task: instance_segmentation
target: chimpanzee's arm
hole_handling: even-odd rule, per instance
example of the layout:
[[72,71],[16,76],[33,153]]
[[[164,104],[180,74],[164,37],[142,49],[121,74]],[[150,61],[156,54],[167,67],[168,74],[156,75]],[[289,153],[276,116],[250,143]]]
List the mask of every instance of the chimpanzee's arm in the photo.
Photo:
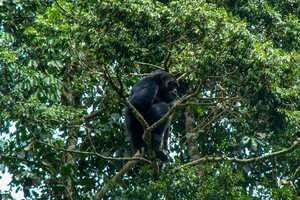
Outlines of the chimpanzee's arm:
[[129,99],[130,103],[143,115],[144,113],[148,111],[148,110],[152,105],[157,94],[159,87],[155,82],[149,79],[143,79],[134,86],[132,90],[132,93]]

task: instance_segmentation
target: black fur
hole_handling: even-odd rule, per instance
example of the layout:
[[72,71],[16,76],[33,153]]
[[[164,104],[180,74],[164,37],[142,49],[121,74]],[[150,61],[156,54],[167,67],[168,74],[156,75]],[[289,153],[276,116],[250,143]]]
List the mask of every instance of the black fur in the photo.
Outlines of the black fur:
[[[137,109],[147,122],[150,125],[156,122],[168,112],[170,103],[175,99],[176,95],[177,83],[175,77],[164,71],[160,70],[156,70],[148,76],[142,79],[135,84],[132,89],[129,99],[130,103]],[[127,131],[130,137],[133,148],[135,151],[144,148],[146,149],[146,145],[143,139],[143,129],[141,125],[130,110],[129,108],[126,109],[125,118],[127,127]],[[165,161],[168,159],[167,155],[162,151],[167,149],[168,131],[169,124],[167,122],[160,124],[160,126],[153,130],[151,134],[151,143],[152,147],[155,151],[156,155],[160,160]]]

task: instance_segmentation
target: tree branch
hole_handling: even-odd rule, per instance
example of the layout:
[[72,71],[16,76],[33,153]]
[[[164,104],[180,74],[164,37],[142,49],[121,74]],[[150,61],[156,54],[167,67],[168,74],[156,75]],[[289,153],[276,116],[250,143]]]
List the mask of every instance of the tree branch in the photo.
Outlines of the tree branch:
[[136,61],[135,63],[137,64],[150,66],[155,68],[158,69],[164,70],[164,68],[160,66],[149,63],[140,62]]
[[[134,160],[127,162],[118,173],[111,178],[108,182],[109,183],[104,184],[104,185],[101,189],[96,192],[96,198],[94,199],[98,200],[102,199],[104,196],[110,189],[113,185],[119,181],[122,176],[134,166],[138,163],[138,160]],[[142,155],[138,152],[136,152],[134,156],[132,156],[137,158]]]
[[271,153],[256,157],[245,159],[234,158],[230,157],[222,156],[215,156],[209,157],[211,156],[206,156],[196,160],[190,162],[180,166],[175,169],[176,170],[178,170],[196,165],[203,162],[214,161],[228,161],[235,162],[243,164],[254,162],[258,162],[259,161],[268,159],[286,154],[293,152],[299,145],[300,147],[300,138],[298,138],[290,147]]
[[50,147],[56,150],[72,153],[84,155],[92,155],[98,157],[102,159],[108,160],[123,161],[125,160],[130,161],[143,161],[147,163],[151,164],[151,161],[148,160],[142,157],[135,157],[137,156],[129,157],[113,157],[105,156],[96,152],[81,151],[75,150],[71,150],[62,148],[54,147],[54,146],[47,143],[40,141],[36,141],[39,143]]

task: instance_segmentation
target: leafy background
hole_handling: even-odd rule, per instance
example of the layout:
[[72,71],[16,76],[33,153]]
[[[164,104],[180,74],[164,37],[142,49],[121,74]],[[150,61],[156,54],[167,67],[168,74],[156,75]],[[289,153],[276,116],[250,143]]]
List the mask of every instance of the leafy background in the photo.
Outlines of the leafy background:
[[[300,106],[300,53],[300,2],[296,0],[225,0],[221,1],[207,0],[178,0],[166,1],[144,0],[91,0],[87,1],[55,0],[21,0],[0,1],[0,134],[0,159],[2,171],[8,170],[13,176],[10,184],[12,188],[2,194],[2,198],[10,199],[12,189],[22,190],[26,199],[94,199],[102,190],[104,199],[300,199],[300,150],[299,146]],[[153,166],[141,161],[127,171],[118,181],[111,181],[129,161],[125,159],[115,160],[110,158],[129,158],[132,154],[125,132],[123,112],[126,98],[132,85],[145,75],[154,70],[158,65],[178,77],[182,76],[178,99],[197,90],[196,95],[176,108],[172,119],[170,145],[171,162],[163,164],[158,175],[154,173]],[[248,158],[258,158],[252,162],[244,160]]]

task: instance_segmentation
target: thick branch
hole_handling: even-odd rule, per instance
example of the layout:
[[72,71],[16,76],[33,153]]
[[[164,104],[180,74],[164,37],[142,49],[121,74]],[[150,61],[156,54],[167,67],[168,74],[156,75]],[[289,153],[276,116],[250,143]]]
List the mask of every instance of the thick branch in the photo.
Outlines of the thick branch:
[[[117,174],[110,179],[108,183],[104,184],[104,185],[101,189],[96,192],[96,200],[99,200],[103,198],[105,194],[109,191],[112,186],[120,180],[123,175],[127,172],[134,166],[139,162],[137,160],[133,160],[128,162],[127,162]],[[138,152],[136,152],[134,156],[135,157],[137,158],[140,157],[140,153]]]
[[134,115],[137,119],[138,121],[142,126],[144,130],[149,128],[149,125],[139,111],[126,99],[126,104],[130,109]]

